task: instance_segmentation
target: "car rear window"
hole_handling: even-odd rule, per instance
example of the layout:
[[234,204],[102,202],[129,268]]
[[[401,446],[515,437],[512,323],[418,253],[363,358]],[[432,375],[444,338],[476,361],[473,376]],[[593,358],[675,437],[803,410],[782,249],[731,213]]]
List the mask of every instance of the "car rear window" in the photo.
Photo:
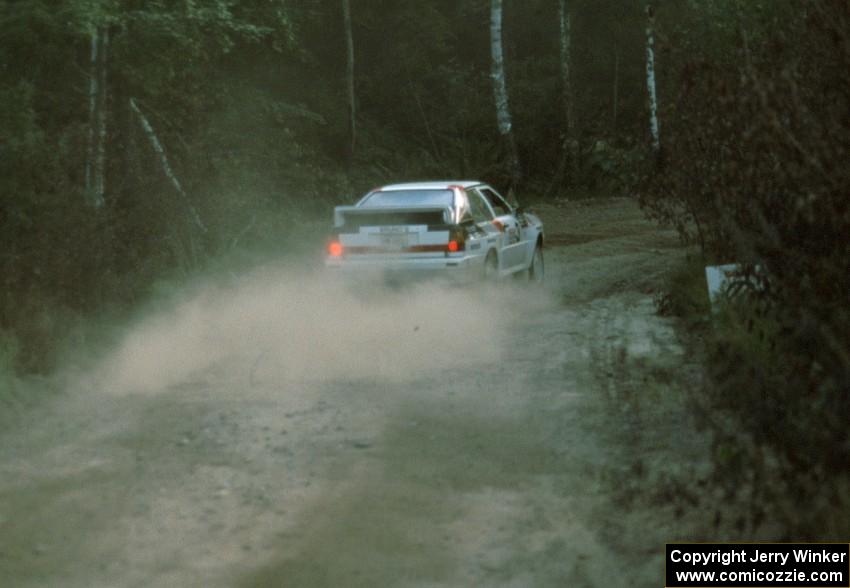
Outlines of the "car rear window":
[[413,225],[441,226],[446,224],[443,213],[438,211],[418,211],[384,212],[377,210],[373,211],[348,211],[343,214],[343,231],[355,231],[364,226]]
[[370,194],[359,204],[363,207],[404,206],[452,206],[454,201],[454,192],[450,190],[395,190],[391,191],[377,191]]

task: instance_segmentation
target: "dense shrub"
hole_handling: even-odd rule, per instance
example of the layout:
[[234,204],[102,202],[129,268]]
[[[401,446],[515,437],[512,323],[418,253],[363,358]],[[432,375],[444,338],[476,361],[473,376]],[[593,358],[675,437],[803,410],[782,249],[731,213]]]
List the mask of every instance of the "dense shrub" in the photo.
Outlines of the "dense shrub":
[[[836,484],[850,469],[850,305],[850,116],[850,5],[840,0],[819,0],[793,10],[792,3],[776,2],[777,14],[788,8],[798,18],[757,20],[758,27],[740,28],[738,51],[725,58],[706,54],[682,62],[673,105],[664,119],[668,122],[663,167],[643,190],[642,203],[654,215],[677,226],[684,240],[700,245],[707,259],[722,262],[737,261],[759,269],[756,289],[722,315],[710,353],[713,386],[706,397],[718,435],[718,462],[733,485],[763,468],[766,477],[750,479],[750,486],[780,511],[781,497],[809,501],[836,499]],[[814,520],[825,522],[823,508],[819,517],[788,519],[790,527],[804,533]]]

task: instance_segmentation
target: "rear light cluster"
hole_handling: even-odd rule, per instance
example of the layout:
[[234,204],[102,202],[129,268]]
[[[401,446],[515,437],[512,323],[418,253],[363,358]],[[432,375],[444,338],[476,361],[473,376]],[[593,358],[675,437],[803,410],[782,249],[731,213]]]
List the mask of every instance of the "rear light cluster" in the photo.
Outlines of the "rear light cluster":
[[331,257],[341,257],[344,251],[343,245],[337,240],[333,240],[329,242],[327,247],[328,253]]
[[451,253],[457,252],[465,250],[465,240],[466,234],[463,227],[451,227],[449,234],[449,241],[447,245],[447,251]]
[[[466,247],[466,230],[462,227],[452,227],[449,231],[449,242],[445,245],[415,245],[406,249],[410,252],[424,252],[431,251],[436,252],[443,251],[447,253],[453,253],[465,251]],[[327,252],[330,257],[335,258],[342,257],[346,252],[346,247],[344,247],[337,237],[333,237],[327,244]],[[370,247],[356,246],[349,248],[349,253],[360,253],[379,252],[382,250],[378,247]]]

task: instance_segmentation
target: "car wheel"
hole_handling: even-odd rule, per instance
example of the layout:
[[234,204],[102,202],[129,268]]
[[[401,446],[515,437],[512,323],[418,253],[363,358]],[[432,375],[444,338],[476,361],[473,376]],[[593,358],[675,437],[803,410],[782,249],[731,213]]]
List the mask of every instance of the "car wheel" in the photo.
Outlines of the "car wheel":
[[498,276],[498,259],[496,254],[492,251],[490,251],[485,259],[482,275],[483,281],[494,281]]
[[529,281],[535,284],[542,285],[545,273],[545,267],[543,255],[542,245],[538,244],[535,248],[531,263],[527,271],[527,277]]

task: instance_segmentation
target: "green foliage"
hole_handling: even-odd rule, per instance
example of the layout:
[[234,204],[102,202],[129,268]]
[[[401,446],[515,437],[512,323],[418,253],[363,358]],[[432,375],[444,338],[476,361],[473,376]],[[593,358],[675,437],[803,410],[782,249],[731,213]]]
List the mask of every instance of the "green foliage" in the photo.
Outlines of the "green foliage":
[[592,188],[599,189],[605,193],[625,193],[638,182],[645,162],[646,153],[636,145],[615,145],[602,140],[598,140],[591,144],[584,154],[584,163],[583,172],[581,177],[582,183]]
[[663,315],[670,315],[682,318],[691,326],[704,324],[710,312],[710,307],[704,270],[704,259],[698,255],[690,255],[669,274],[664,289],[659,294],[655,301],[659,313]]

